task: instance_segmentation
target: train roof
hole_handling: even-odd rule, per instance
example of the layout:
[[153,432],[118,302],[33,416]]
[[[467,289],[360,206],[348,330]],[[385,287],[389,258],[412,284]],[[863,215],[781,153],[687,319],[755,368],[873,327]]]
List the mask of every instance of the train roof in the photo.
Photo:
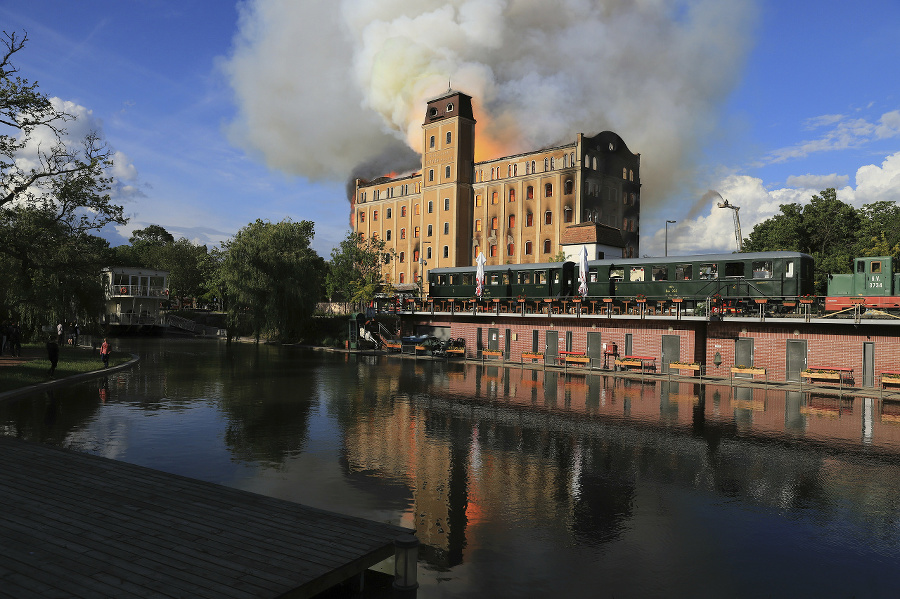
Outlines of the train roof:
[[590,265],[648,265],[671,264],[702,262],[717,262],[724,261],[805,258],[814,259],[809,255],[801,252],[783,251],[776,251],[772,252],[758,252],[715,254],[705,254],[681,256],[634,258],[627,258],[592,260],[588,261]]
[[[568,262],[555,262],[551,263],[515,264],[491,265],[485,265],[484,269],[486,273],[489,272],[504,272],[508,270],[518,270],[522,269],[535,270],[539,270],[555,268],[561,268]],[[448,274],[464,272],[474,272],[477,267],[473,265],[472,266],[452,267],[444,267],[431,269],[428,273],[441,274]]]

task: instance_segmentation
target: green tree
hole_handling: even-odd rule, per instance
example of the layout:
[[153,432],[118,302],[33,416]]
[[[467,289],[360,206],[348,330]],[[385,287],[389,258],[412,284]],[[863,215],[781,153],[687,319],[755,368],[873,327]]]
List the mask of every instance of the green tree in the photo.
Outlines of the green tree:
[[323,264],[322,260],[310,246],[314,233],[314,223],[310,221],[293,222],[287,219],[275,224],[260,219],[244,227],[230,240],[224,244],[224,257],[219,271],[228,297],[228,312],[230,329],[234,329],[244,319],[258,342],[262,334],[284,340],[297,340],[304,324],[313,314],[319,297]]
[[856,256],[871,256],[888,255],[894,257],[896,265],[900,268],[900,252],[895,248],[900,247],[900,207],[894,201],[880,201],[870,204],[864,205],[860,210],[861,225],[859,239],[854,254]]
[[344,301],[364,305],[371,301],[379,289],[392,283],[383,277],[383,266],[394,258],[394,253],[385,249],[385,242],[380,239],[365,239],[361,234],[351,231],[338,247],[333,249],[326,278],[326,295],[332,301]]

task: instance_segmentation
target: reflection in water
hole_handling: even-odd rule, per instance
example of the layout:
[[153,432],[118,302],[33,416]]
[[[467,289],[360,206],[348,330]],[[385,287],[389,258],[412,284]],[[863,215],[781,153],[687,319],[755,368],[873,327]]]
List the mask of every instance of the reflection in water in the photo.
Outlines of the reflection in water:
[[647,378],[624,379],[603,375],[341,354],[203,342],[134,342],[143,359],[136,369],[47,394],[0,404],[0,425],[5,434],[78,449],[356,515],[415,527],[424,546],[421,596],[733,596],[888,596],[893,589],[881,570],[900,556],[900,404],[877,400]]

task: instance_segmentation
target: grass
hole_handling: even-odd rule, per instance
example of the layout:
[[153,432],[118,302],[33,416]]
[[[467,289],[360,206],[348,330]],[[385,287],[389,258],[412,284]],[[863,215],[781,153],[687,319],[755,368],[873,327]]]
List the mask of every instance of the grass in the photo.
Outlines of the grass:
[[[98,352],[85,348],[61,347],[57,367],[52,377],[48,375],[50,364],[44,347],[34,344],[23,346],[22,356],[23,362],[19,364],[0,362],[0,393],[52,380],[57,380],[83,373],[95,371],[104,368]],[[113,351],[110,356],[109,363],[110,367],[124,363],[131,359],[131,354]],[[4,356],[4,361],[12,359]]]

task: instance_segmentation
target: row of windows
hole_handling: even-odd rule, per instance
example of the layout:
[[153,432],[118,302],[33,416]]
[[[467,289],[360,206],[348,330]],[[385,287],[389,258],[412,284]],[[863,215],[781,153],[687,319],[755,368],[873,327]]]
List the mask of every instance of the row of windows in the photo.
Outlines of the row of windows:
[[[570,207],[566,207],[564,211],[564,222],[569,223],[573,222],[573,211]],[[553,223],[553,212],[548,210],[544,215],[544,225],[550,225]],[[533,213],[527,213],[525,217],[525,226],[530,227],[534,225],[534,217]],[[509,215],[508,220],[508,228],[515,228],[516,222],[516,215]],[[498,231],[498,217],[491,217],[491,230]],[[482,219],[476,219],[474,228],[475,232],[479,232],[483,230],[482,223]]]
[[[552,244],[550,239],[545,239],[543,242],[543,254],[551,254]],[[524,244],[524,255],[533,255],[533,245],[532,241],[526,241]],[[498,245],[494,244],[490,244],[488,250],[488,255],[492,257],[498,257]],[[509,243],[506,247],[506,256],[515,256],[515,243]],[[481,250],[479,245],[475,245],[473,255],[477,257]]]
[[[567,195],[572,193],[574,189],[574,182],[568,179],[565,183],[565,189],[564,193]],[[515,189],[511,188],[507,190],[507,202],[516,202],[516,196]],[[545,184],[545,190],[544,197],[553,197],[553,183],[549,183]],[[530,200],[534,198],[534,186],[526,186],[526,199]],[[479,207],[483,206],[483,194],[476,194],[474,199],[475,203],[475,207]],[[491,204],[499,204],[499,192],[493,191],[491,194]]]
[[[449,166],[445,166],[445,179],[450,179],[451,175],[451,166],[447,165]],[[434,181],[434,169],[429,169],[428,178],[429,183]]]
[[[446,212],[450,210],[450,198],[444,198],[443,203],[443,208]],[[429,200],[427,207],[427,212],[430,214],[434,212],[434,202]],[[372,221],[379,221],[379,210],[372,210]],[[385,219],[392,219],[392,209],[388,207],[385,211]],[[359,211],[359,222],[365,222],[366,215],[366,211]],[[401,206],[401,217],[407,217],[407,206]],[[419,216],[420,213],[420,204],[414,204],[414,213]]]
[[[431,135],[429,141],[429,149],[434,149],[435,147],[435,136]],[[446,135],[446,143],[447,145],[451,144],[452,139],[452,135],[451,132],[447,132]]]
[[[518,176],[518,169],[519,163],[509,163],[504,166],[491,167],[489,178],[488,180],[494,180],[503,178],[504,170],[506,178],[514,177]],[[544,157],[543,172],[548,172],[557,169],[560,161],[557,157]],[[562,168],[568,168],[575,165],[575,154],[573,152],[568,154],[564,154],[562,158]],[[535,160],[528,161],[524,161],[525,175],[537,174],[537,164]],[[479,169],[475,174],[475,182],[484,182],[486,169]]]
[[[665,266],[639,267],[614,267],[609,269],[609,280],[634,282],[657,281],[715,280],[719,278],[719,263],[700,263],[695,280],[694,264],[680,264],[673,267]],[[751,266],[751,278],[756,279],[771,279],[774,275],[773,261],[752,261]],[[746,262],[725,262],[725,278],[745,278]],[[785,266],[785,278],[794,278],[794,261],[786,261]],[[597,282],[598,276],[596,269],[590,269],[589,274],[589,282]]]
[[[398,260],[401,264],[406,262],[406,252],[400,251],[398,256]],[[420,255],[419,250],[413,250],[413,262],[418,264]],[[427,246],[426,250],[425,259],[430,260],[432,257],[432,248]],[[443,257],[448,259],[449,255],[449,246],[445,245],[443,248]]]
[[[402,185],[385,188],[372,190],[373,200],[388,199],[395,197],[395,194],[399,196],[405,196],[410,194],[411,184],[402,184]],[[368,191],[360,191],[359,196],[359,203],[366,203]],[[417,182],[412,186],[415,194],[421,193],[421,183]]]
[[[443,226],[443,233],[448,236],[450,232],[450,226],[449,222],[445,222]],[[392,241],[392,231],[389,229],[385,231],[385,241]],[[426,229],[427,233],[427,237],[433,236],[433,230],[432,225],[429,224]],[[400,239],[406,239],[406,228],[400,228]],[[414,238],[419,238],[421,228],[417,226],[414,229]],[[377,233],[373,233],[373,238],[377,238]]]

